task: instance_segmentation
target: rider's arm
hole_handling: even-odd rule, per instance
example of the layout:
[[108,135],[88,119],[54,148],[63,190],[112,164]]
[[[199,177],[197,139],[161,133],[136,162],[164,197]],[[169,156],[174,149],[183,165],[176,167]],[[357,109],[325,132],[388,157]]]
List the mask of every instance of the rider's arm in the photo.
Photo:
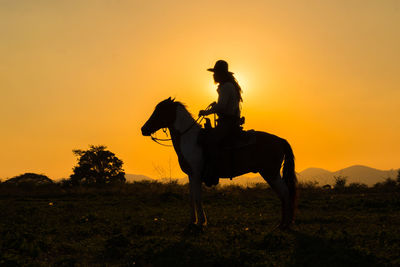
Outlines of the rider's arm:
[[222,112],[226,110],[228,105],[229,99],[234,91],[234,86],[232,83],[228,82],[229,83],[225,83],[220,89],[219,98],[218,96],[218,101],[210,110],[206,111],[206,115]]

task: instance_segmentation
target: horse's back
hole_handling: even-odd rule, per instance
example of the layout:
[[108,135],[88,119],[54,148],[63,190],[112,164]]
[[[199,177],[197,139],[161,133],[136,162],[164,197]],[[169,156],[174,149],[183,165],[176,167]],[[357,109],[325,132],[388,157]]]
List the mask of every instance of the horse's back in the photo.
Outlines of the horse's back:
[[280,162],[280,160],[283,156],[284,150],[284,145],[286,141],[286,140],[276,135],[267,132],[259,131],[255,131],[254,135],[256,136],[256,143],[257,151],[259,151],[260,156],[262,155],[267,156],[270,158],[277,158]]
[[281,147],[282,145],[286,140],[278,136],[267,132],[250,130],[246,132],[254,132],[250,134],[253,134],[255,137],[257,146],[268,147]]
[[269,172],[275,172],[279,170],[284,157],[284,144],[285,140],[275,135],[266,132],[251,130],[245,131],[242,134],[247,136],[248,140],[247,144],[238,146],[232,147],[223,151],[222,161],[220,163],[222,171],[219,177],[234,177],[249,172],[258,172],[262,171]]
[[226,142],[225,147],[226,149],[235,151],[241,153],[240,150],[247,151],[254,151],[261,150],[264,155],[267,150],[274,153],[282,149],[282,145],[286,142],[286,140],[276,135],[269,133],[261,131],[249,130],[241,131],[237,134],[235,134],[231,141]]

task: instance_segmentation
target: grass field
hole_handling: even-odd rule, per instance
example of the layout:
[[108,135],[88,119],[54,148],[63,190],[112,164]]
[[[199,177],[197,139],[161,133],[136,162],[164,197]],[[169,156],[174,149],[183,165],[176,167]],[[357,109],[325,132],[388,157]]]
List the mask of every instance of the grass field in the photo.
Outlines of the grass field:
[[204,203],[209,220],[209,226],[203,229],[189,227],[189,198],[187,186],[175,184],[145,183],[133,183],[110,189],[88,188],[62,189],[58,186],[39,190],[0,188],[0,266],[290,266],[400,266],[400,200],[398,191],[379,191],[371,189],[338,191],[310,188],[301,190],[297,222],[291,231],[283,232],[273,229],[280,219],[280,205],[276,196],[269,188],[262,186],[251,188],[229,187],[206,189],[204,195]]

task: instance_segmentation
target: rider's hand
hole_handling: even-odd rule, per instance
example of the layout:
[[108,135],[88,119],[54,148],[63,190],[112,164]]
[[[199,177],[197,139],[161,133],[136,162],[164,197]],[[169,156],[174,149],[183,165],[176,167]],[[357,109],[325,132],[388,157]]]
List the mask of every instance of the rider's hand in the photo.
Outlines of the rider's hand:
[[210,107],[214,107],[217,103],[215,101],[211,103],[210,106]]
[[201,116],[205,116],[206,115],[206,111],[204,110],[200,110],[199,113],[199,118]]

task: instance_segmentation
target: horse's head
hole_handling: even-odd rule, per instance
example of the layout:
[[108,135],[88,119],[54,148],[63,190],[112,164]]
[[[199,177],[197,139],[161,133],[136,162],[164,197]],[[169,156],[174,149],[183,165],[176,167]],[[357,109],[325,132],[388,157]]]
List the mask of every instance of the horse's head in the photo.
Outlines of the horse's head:
[[175,120],[177,103],[171,97],[159,103],[150,117],[141,129],[143,136],[149,136],[153,133],[162,128],[166,128],[170,126]]

